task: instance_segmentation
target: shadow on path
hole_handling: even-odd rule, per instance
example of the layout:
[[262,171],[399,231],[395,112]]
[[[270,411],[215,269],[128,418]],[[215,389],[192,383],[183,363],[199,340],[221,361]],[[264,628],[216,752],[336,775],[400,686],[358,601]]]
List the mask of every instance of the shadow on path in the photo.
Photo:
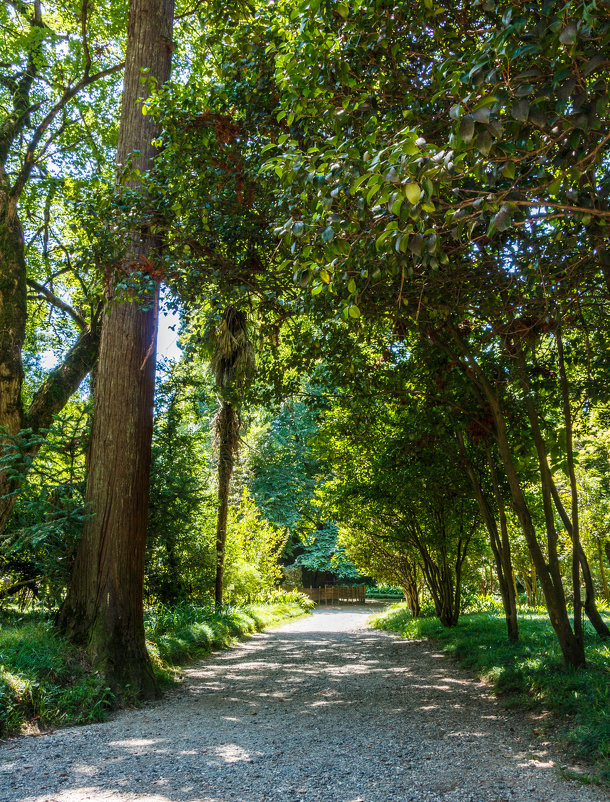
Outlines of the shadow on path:
[[410,800],[454,800],[458,802],[542,801],[547,802],[596,802],[610,798],[602,789],[578,787],[561,779],[548,756],[531,754],[526,734],[512,731],[516,723],[487,694],[484,686],[461,674],[455,665],[425,643],[409,641],[364,628],[368,609],[328,609],[272,632],[263,633],[188,670],[185,684],[161,702],[140,710],[121,712],[110,723],[60,731],[45,737],[13,740],[0,748],[0,799],[4,802],[128,802],[280,802],[399,802]]

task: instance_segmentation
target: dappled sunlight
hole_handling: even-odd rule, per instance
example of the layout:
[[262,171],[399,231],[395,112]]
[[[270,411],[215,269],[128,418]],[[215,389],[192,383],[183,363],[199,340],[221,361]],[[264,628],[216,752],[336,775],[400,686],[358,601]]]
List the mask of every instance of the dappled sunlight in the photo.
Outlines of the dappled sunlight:
[[[489,792],[481,793],[480,801],[509,799],[498,791],[505,779],[533,770],[552,775],[555,764],[538,750],[535,755],[510,735],[494,700],[487,697],[481,684],[456,675],[455,666],[424,643],[397,640],[379,632],[353,628],[354,622],[363,622],[367,612],[339,614],[323,611],[304,621],[252,639],[187,670],[187,682],[164,701],[141,710],[121,712],[110,724],[97,726],[92,744],[87,734],[92,728],[62,731],[41,742],[49,744],[48,772],[37,796],[15,795],[11,802],[321,802],[399,802],[416,799],[409,789],[420,787],[462,802],[471,766],[487,766]],[[6,754],[11,759],[0,767],[17,775],[24,767],[21,756]],[[369,773],[365,785],[352,770],[355,761]],[[232,788],[253,788],[249,796],[231,792]],[[71,749],[79,756],[70,762],[61,757]],[[502,770],[497,768],[497,754],[503,755]]]
[[[19,802],[74,802],[82,800],[89,802],[121,802],[126,798],[121,791],[112,791],[91,786],[83,786],[43,796],[30,796],[20,798]],[[173,802],[169,797],[155,793],[142,793],[129,798],[140,802]],[[197,802],[220,802],[220,797],[214,799],[210,797],[206,799],[200,798]]]
[[227,763],[232,763],[251,760],[250,753],[245,750],[236,744],[225,744],[217,747],[215,751],[216,756]]
[[162,742],[162,739],[139,739],[135,738],[131,739],[122,741],[114,741],[109,743],[109,746],[123,747],[130,748],[136,748],[153,746],[157,744]]

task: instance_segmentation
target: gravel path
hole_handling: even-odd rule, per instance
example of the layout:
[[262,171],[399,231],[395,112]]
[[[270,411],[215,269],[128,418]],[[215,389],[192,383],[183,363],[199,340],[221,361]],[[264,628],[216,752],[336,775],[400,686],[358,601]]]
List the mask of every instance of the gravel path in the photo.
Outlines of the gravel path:
[[481,684],[467,677],[426,643],[409,641],[365,627],[367,609],[317,611],[313,616],[264,633],[189,669],[185,684],[162,701],[139,710],[123,711],[105,724],[62,730],[40,737],[14,739],[0,746],[0,800],[4,802],[265,802],[437,802],[599,802],[610,798],[603,789],[566,782],[522,720],[502,710]]

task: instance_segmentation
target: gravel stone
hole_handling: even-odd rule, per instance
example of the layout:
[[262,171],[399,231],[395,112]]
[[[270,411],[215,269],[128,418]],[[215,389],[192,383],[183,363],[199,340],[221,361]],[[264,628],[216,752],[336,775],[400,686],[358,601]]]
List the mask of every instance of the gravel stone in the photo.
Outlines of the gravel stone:
[[533,722],[526,717],[503,710],[484,684],[469,677],[428,643],[408,640],[365,627],[370,608],[321,609],[312,616],[254,636],[250,640],[187,669],[184,683],[158,703],[116,714],[110,722],[9,740],[0,745],[0,802],[326,802],[602,802],[610,796],[603,788],[582,785],[561,777],[549,745],[533,734]]

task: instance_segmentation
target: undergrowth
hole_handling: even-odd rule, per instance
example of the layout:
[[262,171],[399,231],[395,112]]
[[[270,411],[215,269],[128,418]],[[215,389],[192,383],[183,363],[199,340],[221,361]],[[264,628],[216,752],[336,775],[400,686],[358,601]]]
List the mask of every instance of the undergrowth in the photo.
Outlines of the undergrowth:
[[[83,653],[57,634],[49,618],[38,611],[21,612],[14,609],[0,610],[0,737],[20,732],[29,726],[43,728],[85,724],[103,720],[115,704],[115,698],[101,674],[92,670]],[[248,634],[306,614],[302,606],[290,600],[264,605],[253,605],[238,608],[226,607],[219,613],[211,606],[196,606],[183,604],[170,608],[159,605],[149,609],[145,615],[147,644],[159,682],[162,686],[171,683],[176,674],[176,668]]]
[[148,648],[162,676],[167,676],[167,666],[178,666],[202,656],[214,649],[225,647],[237,638],[281,623],[304,614],[304,609],[292,602],[277,602],[269,605],[250,605],[242,607],[225,606],[221,611],[216,611],[213,605],[202,605],[180,604],[174,607],[159,605],[149,608],[144,616]]
[[558,736],[567,742],[574,754],[594,761],[603,780],[610,781],[610,643],[602,641],[587,623],[585,628],[587,668],[578,670],[568,669],[563,664],[557,640],[547,617],[540,612],[519,614],[520,641],[514,645],[507,640],[505,618],[497,609],[462,615],[456,627],[445,629],[436,618],[413,619],[404,604],[391,606],[370,619],[371,625],[380,629],[399,632],[407,638],[432,639],[446,652],[458,659],[460,663],[491,682],[497,695],[502,696],[505,705],[553,712],[553,725],[559,725]]

